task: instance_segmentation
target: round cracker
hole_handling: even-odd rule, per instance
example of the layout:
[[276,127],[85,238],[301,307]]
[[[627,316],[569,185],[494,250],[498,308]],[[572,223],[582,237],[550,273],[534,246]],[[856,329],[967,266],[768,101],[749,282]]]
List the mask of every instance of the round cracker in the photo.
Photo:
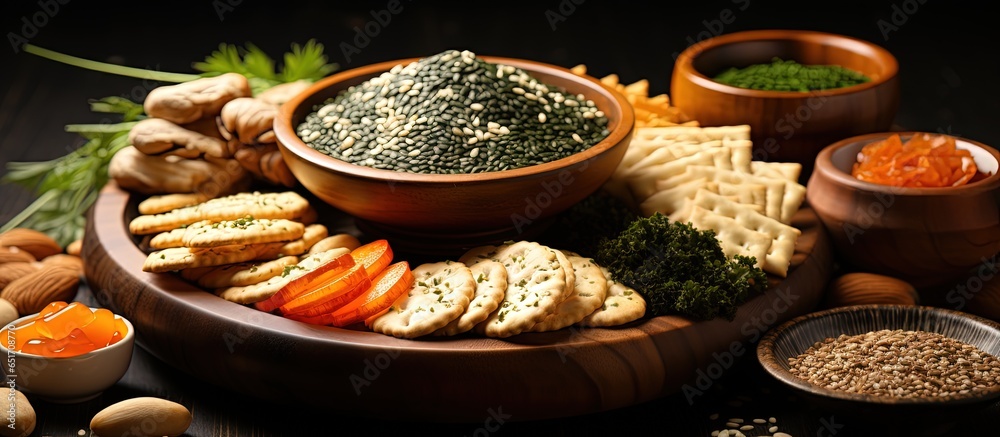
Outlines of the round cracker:
[[461,263],[448,261],[421,265],[412,271],[414,282],[409,291],[394,302],[387,312],[374,320],[370,325],[373,331],[401,338],[414,338],[429,334],[447,325],[465,312],[476,290],[476,283],[469,268]]
[[621,325],[641,318],[645,314],[646,303],[640,294],[633,289],[614,280],[606,268],[600,267],[607,279],[608,289],[603,305],[581,321],[579,325],[587,327],[605,327]]
[[575,276],[575,282],[574,289],[570,296],[559,305],[554,312],[531,328],[531,332],[545,332],[557,330],[579,322],[600,308],[604,304],[608,288],[606,277],[599,266],[589,259],[577,256],[569,256],[568,259],[572,266]]
[[476,326],[476,331],[491,337],[504,338],[524,332],[543,319],[556,308],[565,296],[566,274],[555,252],[549,248],[536,243],[522,241],[508,246],[497,253],[496,257],[504,266],[508,274],[505,296],[499,307],[485,320]]
[[561,251],[552,249],[556,255],[565,273],[565,288],[563,296],[563,300],[567,299],[574,293],[575,283],[575,270],[573,265],[567,256]]
[[504,266],[500,262],[489,259],[481,259],[468,266],[476,282],[476,289],[475,294],[466,311],[458,318],[454,320],[444,327],[435,331],[433,335],[457,335],[468,331],[488,317],[490,313],[497,309],[503,299],[507,284],[507,272]]

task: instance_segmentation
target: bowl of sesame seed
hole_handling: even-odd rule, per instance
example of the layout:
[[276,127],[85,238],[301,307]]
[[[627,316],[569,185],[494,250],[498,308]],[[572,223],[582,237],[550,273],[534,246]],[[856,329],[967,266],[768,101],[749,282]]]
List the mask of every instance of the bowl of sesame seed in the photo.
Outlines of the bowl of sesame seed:
[[947,405],[966,410],[995,403],[1000,395],[1000,323],[966,313],[936,307],[895,305],[861,305],[837,308],[808,314],[794,319],[768,332],[758,345],[757,354],[764,369],[774,377],[804,395],[835,404],[861,406],[868,412],[894,409],[938,411]]
[[428,57],[385,62],[345,71],[320,81],[284,105],[274,127],[282,155],[301,184],[320,199],[356,218],[363,230],[411,241],[428,241],[439,247],[457,247],[527,235],[544,227],[548,219],[596,191],[613,173],[632,138],[634,111],[622,95],[591,77],[579,76],[564,68],[527,60],[483,56],[452,50]]

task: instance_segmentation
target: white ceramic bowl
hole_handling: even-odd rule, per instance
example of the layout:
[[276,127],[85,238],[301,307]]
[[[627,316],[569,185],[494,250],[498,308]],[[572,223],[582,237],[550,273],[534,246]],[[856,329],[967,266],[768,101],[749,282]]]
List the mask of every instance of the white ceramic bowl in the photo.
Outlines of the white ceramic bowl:
[[[7,350],[7,339],[0,340],[0,348],[3,354],[3,371],[8,382],[13,379],[18,389],[50,402],[59,403],[73,403],[85,401],[96,397],[119,380],[129,367],[133,351],[135,334],[133,325],[123,317],[116,315],[128,328],[128,332],[122,340],[112,345],[75,357],[47,357]],[[35,314],[16,319],[12,324],[17,325],[38,316]]]

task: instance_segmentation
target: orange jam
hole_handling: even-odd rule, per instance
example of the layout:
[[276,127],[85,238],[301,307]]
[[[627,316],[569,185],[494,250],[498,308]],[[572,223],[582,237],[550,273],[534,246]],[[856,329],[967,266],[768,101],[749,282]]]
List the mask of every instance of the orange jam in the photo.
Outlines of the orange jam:
[[852,170],[852,176],[860,180],[879,184],[906,187],[955,187],[979,180],[986,176],[979,172],[972,156],[968,150],[957,149],[955,139],[951,136],[924,134],[915,135],[904,143],[898,134],[881,141],[868,144],[861,149]]
[[51,357],[70,357],[85,354],[94,350],[114,344],[123,339],[129,330],[123,320],[115,316],[111,311],[102,308],[95,311],[80,303],[52,302],[36,316],[19,324],[11,330],[7,326],[0,331],[0,338],[4,338],[6,348],[19,352]]

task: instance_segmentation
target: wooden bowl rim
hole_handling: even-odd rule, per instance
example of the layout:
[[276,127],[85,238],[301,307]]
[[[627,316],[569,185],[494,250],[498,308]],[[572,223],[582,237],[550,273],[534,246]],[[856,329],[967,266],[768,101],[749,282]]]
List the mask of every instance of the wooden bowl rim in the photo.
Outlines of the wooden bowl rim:
[[895,398],[851,393],[829,389],[812,384],[794,375],[779,364],[774,351],[775,344],[779,336],[798,324],[808,320],[831,317],[835,314],[866,311],[895,310],[906,310],[927,313],[939,313],[969,320],[970,322],[983,324],[1000,332],[1000,323],[971,314],[939,307],[904,305],[871,304],[840,307],[806,314],[787,321],[779,326],[768,331],[757,346],[757,356],[763,368],[776,379],[788,386],[816,395],[832,399],[876,405],[907,405],[912,406],[927,405],[952,405],[976,403],[1000,397],[1000,385],[982,392],[975,392],[943,398]]
[[[751,30],[721,35],[693,44],[682,52],[675,61],[675,69],[699,86],[720,93],[750,97],[776,99],[797,99],[815,97],[831,97],[852,94],[875,88],[896,78],[898,74],[898,61],[888,50],[874,43],[845,35],[805,30]],[[695,59],[707,50],[731,44],[767,40],[795,40],[820,45],[835,45],[867,57],[863,52],[851,47],[859,45],[872,53],[875,59],[886,68],[886,73],[877,78],[865,83],[833,89],[804,92],[760,90],[747,89],[724,84],[710,78],[694,68],[693,63]]]
[[1000,151],[980,142],[952,135],[915,131],[904,131],[900,132],[880,132],[855,136],[838,141],[822,149],[817,156],[814,167],[814,174],[827,177],[832,183],[865,192],[885,193],[893,195],[912,196],[936,196],[969,194],[996,189],[1000,184],[1000,170],[979,181],[956,187],[902,187],[880,184],[859,180],[834,165],[832,161],[833,153],[837,150],[860,142],[869,143],[884,139],[892,135],[899,135],[904,138],[919,134],[944,135],[973,145],[981,148],[992,155],[1000,165]]
[[381,62],[344,71],[320,80],[282,105],[273,125],[278,145],[302,159],[325,170],[371,180],[446,185],[465,183],[481,183],[535,176],[553,172],[596,157],[610,150],[629,136],[633,129],[635,120],[633,108],[622,94],[588,75],[578,75],[563,67],[524,59],[476,55],[480,59],[493,63],[500,63],[524,69],[530,73],[541,72],[560,77],[585,86],[603,95],[614,103],[604,111],[608,117],[610,130],[609,135],[586,150],[561,159],[531,166],[508,170],[491,172],[458,174],[426,174],[377,169],[354,164],[331,157],[315,150],[299,138],[293,125],[294,114],[304,102],[320,91],[358,77],[378,74],[389,70],[396,65],[405,65],[423,58],[410,58]]

